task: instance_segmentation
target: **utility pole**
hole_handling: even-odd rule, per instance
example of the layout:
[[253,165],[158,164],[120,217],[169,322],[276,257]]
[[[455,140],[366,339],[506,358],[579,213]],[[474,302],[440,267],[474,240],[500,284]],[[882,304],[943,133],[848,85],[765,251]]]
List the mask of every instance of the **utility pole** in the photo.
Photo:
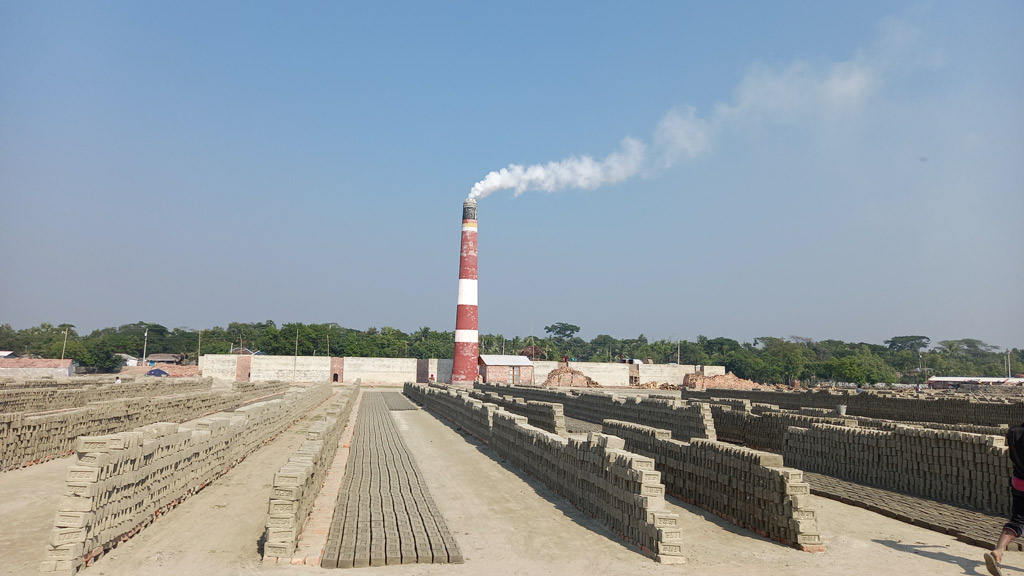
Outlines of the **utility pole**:
[[298,343],[298,328],[296,328],[295,349],[295,355],[293,359],[293,382],[295,382],[296,378],[297,363]]
[[680,349],[681,351],[680,345],[680,341],[681,340],[677,339],[677,365],[681,365],[681,354]]
[[1007,348],[1006,353],[1007,378],[1012,378],[1011,369],[1011,361],[1010,350],[1011,349]]
[[329,359],[330,357],[330,335],[328,330],[327,335],[327,355]]
[[201,357],[201,345],[202,329],[200,329],[199,334],[198,340],[197,357],[197,366]]
[[144,343],[143,360],[143,365],[145,365],[145,361],[147,353],[148,341],[148,328],[146,328],[144,335]]
[[64,336],[64,340],[63,342],[61,360],[63,360],[65,356],[67,338],[69,329],[65,328],[63,332]]

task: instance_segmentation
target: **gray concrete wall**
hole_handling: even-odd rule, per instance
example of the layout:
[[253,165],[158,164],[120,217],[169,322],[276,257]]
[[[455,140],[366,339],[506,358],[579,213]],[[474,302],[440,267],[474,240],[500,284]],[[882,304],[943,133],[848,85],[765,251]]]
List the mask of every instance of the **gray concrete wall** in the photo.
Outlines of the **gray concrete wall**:
[[453,359],[431,359],[429,361],[430,373],[435,375],[436,381],[450,383],[453,369]]
[[[328,382],[331,377],[330,357],[324,356],[288,356],[254,355],[252,359],[250,380],[255,382],[275,380],[289,382]],[[346,360],[345,367],[347,372],[348,364]]]

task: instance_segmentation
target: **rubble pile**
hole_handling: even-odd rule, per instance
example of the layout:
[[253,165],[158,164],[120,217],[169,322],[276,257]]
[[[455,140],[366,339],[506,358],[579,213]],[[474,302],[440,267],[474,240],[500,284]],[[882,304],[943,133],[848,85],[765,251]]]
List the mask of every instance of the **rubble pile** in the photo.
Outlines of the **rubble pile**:
[[581,372],[568,367],[559,367],[549,373],[547,380],[543,384],[544,387],[580,387],[595,388],[602,386]]
[[731,372],[724,375],[711,376],[709,377],[694,373],[685,375],[683,384],[684,388],[700,390],[713,389],[752,390],[763,388],[760,384],[753,381],[740,378]]

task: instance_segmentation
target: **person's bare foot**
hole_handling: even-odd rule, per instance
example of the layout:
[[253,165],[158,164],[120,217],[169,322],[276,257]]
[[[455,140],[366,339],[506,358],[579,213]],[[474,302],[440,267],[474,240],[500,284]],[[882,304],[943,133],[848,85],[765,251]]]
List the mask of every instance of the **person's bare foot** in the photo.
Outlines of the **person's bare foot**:
[[984,554],[984,557],[987,569],[992,576],[1003,576],[1000,566],[1001,562],[1001,551],[993,551]]

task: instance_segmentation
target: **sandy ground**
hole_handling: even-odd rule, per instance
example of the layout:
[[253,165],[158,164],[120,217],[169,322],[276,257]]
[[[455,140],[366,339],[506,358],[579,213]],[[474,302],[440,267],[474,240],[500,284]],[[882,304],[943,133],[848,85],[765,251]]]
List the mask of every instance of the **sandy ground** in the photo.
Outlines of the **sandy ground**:
[[[483,574],[703,574],[713,575],[756,574],[795,576],[886,574],[932,576],[940,574],[987,575],[981,556],[984,551],[946,536],[822,498],[813,497],[828,551],[817,555],[798,551],[756,536],[692,507],[678,507],[686,542],[686,565],[660,565],[645,557],[531,479],[493,459],[491,451],[421,410],[392,413],[467,561],[461,565],[412,565],[362,569],[379,575],[434,574],[456,575]],[[263,529],[272,476],[301,441],[301,423],[252,455],[226,475],[82,572],[85,576],[285,574],[294,575],[324,572],[318,567],[261,563],[256,547]],[[34,574],[48,536],[70,457],[29,468],[0,474],[0,575]],[[1005,574],[1024,574],[1024,554],[1007,552]]]

